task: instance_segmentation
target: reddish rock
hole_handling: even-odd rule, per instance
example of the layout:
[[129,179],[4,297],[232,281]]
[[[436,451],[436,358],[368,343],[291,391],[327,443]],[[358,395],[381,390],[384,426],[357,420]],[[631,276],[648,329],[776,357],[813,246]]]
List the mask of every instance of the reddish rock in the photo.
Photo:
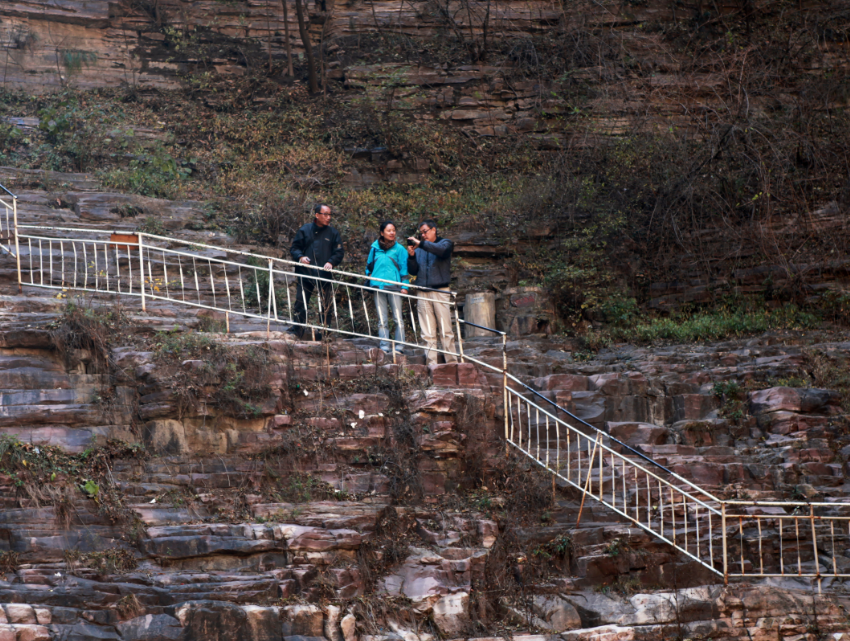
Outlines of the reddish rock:
[[628,380],[623,380],[618,373],[607,373],[588,377],[588,390],[596,390],[607,396],[621,396],[629,393],[629,385]]
[[654,445],[666,443],[668,435],[668,428],[648,423],[630,422],[607,422],[606,427],[608,432],[611,436],[632,446],[648,444]]
[[538,390],[557,390],[584,391],[588,391],[588,377],[584,376],[568,374],[555,374],[544,377],[533,379],[529,384],[534,388]]
[[432,381],[434,386],[443,387],[456,387],[458,382],[458,363],[447,363],[443,364],[434,364],[428,366],[431,376]]
[[755,415],[768,412],[784,411],[800,412],[802,399],[798,389],[783,387],[774,387],[749,393],[750,412]]

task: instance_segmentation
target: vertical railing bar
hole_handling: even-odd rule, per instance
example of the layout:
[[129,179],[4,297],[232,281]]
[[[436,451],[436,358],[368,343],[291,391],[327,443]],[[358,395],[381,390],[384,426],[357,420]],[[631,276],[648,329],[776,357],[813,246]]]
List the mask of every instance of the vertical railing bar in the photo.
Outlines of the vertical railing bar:
[[545,464],[547,469],[551,469],[549,465],[550,457],[549,432],[549,416],[547,412],[545,415],[545,427],[544,431],[546,440],[546,450],[545,448],[546,456],[546,460]]
[[[356,333],[357,328],[354,322],[354,304],[350,301],[354,297],[351,292],[351,287],[345,287],[345,296],[348,300],[348,316],[351,320],[351,331]],[[414,330],[414,336],[416,333]],[[289,292],[288,288],[286,291]]]
[[612,489],[612,508],[616,510],[616,469],[615,460],[613,452],[610,455],[610,464],[612,475],[611,483]]
[[104,243],[104,268],[106,284],[106,291],[110,293],[109,274],[108,246],[108,243]]
[[[243,310],[243,314],[246,313],[246,305],[242,280],[241,273],[241,265],[238,268],[238,280],[239,284],[240,296],[241,301]],[[287,290],[288,293],[288,287]]]
[[[537,441],[536,446],[536,457],[539,462],[540,458],[540,443],[539,420],[539,409],[536,409],[536,418],[535,422],[536,438]],[[529,417],[529,429],[530,427],[530,415]]]
[[148,277],[151,294],[152,297],[154,293],[153,286],[154,288],[154,279],[152,273],[152,253],[153,245],[148,248],[147,264],[148,272]]
[[814,514],[814,506],[810,504],[810,519],[812,538],[813,551],[816,575],[819,579],[820,575],[821,577],[819,556],[818,552]]
[[724,584],[728,583],[728,568],[727,553],[728,555],[726,524],[726,504],[724,501],[721,505],[722,552],[723,560],[723,566]]
[[99,269],[97,251],[96,243],[92,240],[93,249],[94,265],[95,285],[95,289],[99,291]]
[[412,306],[412,299],[408,297],[407,302],[410,314],[411,324],[414,335],[415,336],[419,337],[420,335],[418,331],[415,319],[415,315]]
[[[196,294],[199,305],[201,302],[199,283],[198,274],[197,263],[195,257],[193,257],[193,270],[194,280],[196,287]],[[258,291],[258,301],[260,300],[259,295],[259,288]]]
[[660,531],[662,537],[664,537],[664,506],[663,489],[660,478],[658,481],[659,499],[659,509]]
[[138,233],[139,255],[139,272],[140,280],[139,284],[141,300],[142,312],[146,311],[146,294],[144,284],[145,277],[144,260],[144,242],[143,244],[144,233]]
[[[215,291],[214,276],[212,264],[211,259],[208,259],[208,265],[210,282],[213,301],[213,308],[217,309],[217,304]],[[271,269],[270,272],[270,283],[272,279]]]
[[700,538],[699,531],[700,527],[699,514],[699,503],[695,501],[695,523],[694,534],[696,549],[696,557],[700,560]]
[[672,541],[674,546],[676,546],[676,533],[677,535],[676,526],[675,508],[676,504],[675,501],[675,497],[672,486],[669,486],[670,505],[671,513],[671,523]]
[[52,271],[53,261],[52,244],[52,240],[48,241],[49,261],[49,271],[48,284],[51,285],[53,284]]
[[711,510],[707,510],[708,520],[708,536],[710,567],[714,570],[713,542],[712,519],[712,514]]
[[185,303],[185,284],[184,273],[182,267],[182,257],[178,255],[178,268],[180,279],[181,300]]
[[798,565],[798,575],[802,575],[801,560],[801,549],[799,535],[799,519],[795,517],[794,520],[795,527],[797,555]]
[[830,531],[832,547],[832,558],[834,575],[838,576],[836,558],[835,545],[834,522],[833,520],[830,520]]
[[740,553],[741,575],[745,574],[744,548],[743,533],[743,518],[739,515],[739,535],[740,549]]
[[87,243],[84,241],[82,241],[83,254],[84,270],[84,280],[83,287],[87,289],[88,277],[88,271],[87,248]]
[[621,458],[621,464],[622,494],[623,513],[628,517],[628,503],[626,483],[626,462],[625,458]]
[[[365,298],[365,290],[360,288],[361,298],[367,323],[367,335],[372,336],[371,331],[371,324],[366,303]],[[519,425],[520,429],[520,441],[521,439],[521,429],[522,425],[520,421]]]
[[18,289],[19,293],[22,293],[22,283],[21,262],[19,238],[17,211],[17,197],[13,197],[12,201],[13,211],[13,217],[15,240],[16,263],[18,282]]
[[42,242],[39,238],[39,264],[40,280],[40,284],[42,285],[44,284],[43,271],[43,255]]
[[116,243],[114,247],[116,270],[116,275],[117,289],[118,293],[121,293],[121,283],[120,260],[120,252],[119,245]]
[[229,280],[227,274],[227,265],[223,265],[224,276],[226,293],[228,305],[228,311],[232,311],[232,306],[231,295],[229,285]]
[[651,482],[649,474],[645,474],[647,483],[646,485],[647,491],[646,511],[647,519],[647,528],[652,532],[651,519],[651,511],[652,507],[651,494]]
[[[285,274],[284,279],[284,283],[286,291],[287,297],[288,319],[291,324],[292,320],[292,306],[290,289],[288,276],[289,275]],[[240,285],[241,287],[241,280]]]
[[[604,453],[600,447],[599,454],[599,493],[598,497],[600,502],[604,502],[603,497],[603,465]],[[599,438],[601,444],[601,434]]]
[[510,417],[510,442],[513,443],[515,438],[514,431],[514,424],[512,412],[512,405],[513,395],[510,391],[508,394],[508,406],[506,410]]
[[133,289],[133,285],[132,254],[132,249],[128,244],[127,248],[128,254],[128,293],[132,294]]
[[76,244],[72,239],[72,247],[74,255],[74,279],[73,283],[75,290],[77,286],[78,264],[78,256],[77,251]]
[[761,520],[756,514],[756,523],[757,523],[759,542],[758,540],[759,563],[760,568],[759,572],[761,576],[764,574],[763,552],[762,531]]
[[62,240],[59,241],[60,245],[61,267],[61,285],[64,289],[66,283],[65,276],[65,262],[64,241]]
[[163,277],[165,290],[166,294],[166,298],[170,300],[170,295],[168,279],[167,270],[167,263],[166,254],[164,250],[162,251],[163,269]]
[[518,432],[519,434],[518,445],[519,449],[523,450],[522,449],[523,429],[523,425],[521,417],[521,409],[522,397],[518,395],[517,398],[517,424],[519,428]]
[[785,575],[784,564],[784,556],[783,533],[783,519],[777,519],[779,534],[780,558],[780,572],[783,577]]
[[689,529],[688,528],[688,520],[687,495],[682,492],[683,506],[684,535],[684,548],[686,552],[688,548]]
[[[331,299],[336,327],[337,331],[340,329],[339,320],[339,316],[338,309],[336,301],[336,295],[335,284],[332,280],[331,285]],[[395,342],[393,342],[393,350],[395,350]],[[389,328],[389,322],[388,325]]]

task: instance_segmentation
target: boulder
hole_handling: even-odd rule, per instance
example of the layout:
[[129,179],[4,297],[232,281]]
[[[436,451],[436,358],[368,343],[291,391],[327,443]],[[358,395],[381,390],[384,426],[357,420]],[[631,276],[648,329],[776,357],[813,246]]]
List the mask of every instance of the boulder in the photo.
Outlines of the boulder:
[[801,396],[798,389],[783,387],[774,387],[752,392],[749,395],[750,411],[754,415],[784,410],[794,412],[801,412]]

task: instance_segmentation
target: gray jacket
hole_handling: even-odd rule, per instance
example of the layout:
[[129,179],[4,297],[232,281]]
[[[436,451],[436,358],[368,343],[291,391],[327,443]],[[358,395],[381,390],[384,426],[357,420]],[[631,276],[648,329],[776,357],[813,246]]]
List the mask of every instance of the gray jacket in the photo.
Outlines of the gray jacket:
[[453,242],[447,239],[438,237],[435,243],[422,241],[415,251],[414,256],[408,256],[408,274],[417,276],[416,285],[433,289],[449,287],[451,278],[451,257],[453,250]]

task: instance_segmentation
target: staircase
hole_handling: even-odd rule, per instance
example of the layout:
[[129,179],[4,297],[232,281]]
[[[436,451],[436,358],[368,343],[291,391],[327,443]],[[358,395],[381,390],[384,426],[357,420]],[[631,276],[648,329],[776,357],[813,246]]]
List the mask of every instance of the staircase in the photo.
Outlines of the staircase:
[[[719,496],[659,463],[642,450],[631,446],[576,416],[549,394],[525,384],[509,370],[506,334],[486,327],[497,340],[482,349],[478,343],[464,343],[461,328],[463,324],[454,295],[450,304],[461,361],[475,366],[501,391],[506,451],[512,448],[551,474],[560,485],[574,487],[582,496],[577,518],[581,520],[586,499],[601,503],[629,524],[666,543],[713,574],[725,579],[790,576],[818,579],[850,576],[850,569],[838,561],[850,544],[850,503],[831,501],[742,500]],[[0,204],[0,251],[6,255],[6,269],[13,269],[20,290],[36,288],[55,291],[59,301],[70,292],[85,292],[96,298],[132,297],[142,311],[162,314],[162,327],[169,326],[168,308],[189,306],[221,318],[227,331],[235,327],[270,332],[292,326],[296,276],[291,261],[220,246],[128,229],[21,224],[17,197],[4,187]],[[339,269],[333,272],[333,296],[326,300],[316,296],[301,327],[310,334],[338,335],[365,349],[376,344],[377,326],[369,278]],[[409,342],[391,340],[393,363],[404,362],[420,345],[413,295],[403,297]]]

